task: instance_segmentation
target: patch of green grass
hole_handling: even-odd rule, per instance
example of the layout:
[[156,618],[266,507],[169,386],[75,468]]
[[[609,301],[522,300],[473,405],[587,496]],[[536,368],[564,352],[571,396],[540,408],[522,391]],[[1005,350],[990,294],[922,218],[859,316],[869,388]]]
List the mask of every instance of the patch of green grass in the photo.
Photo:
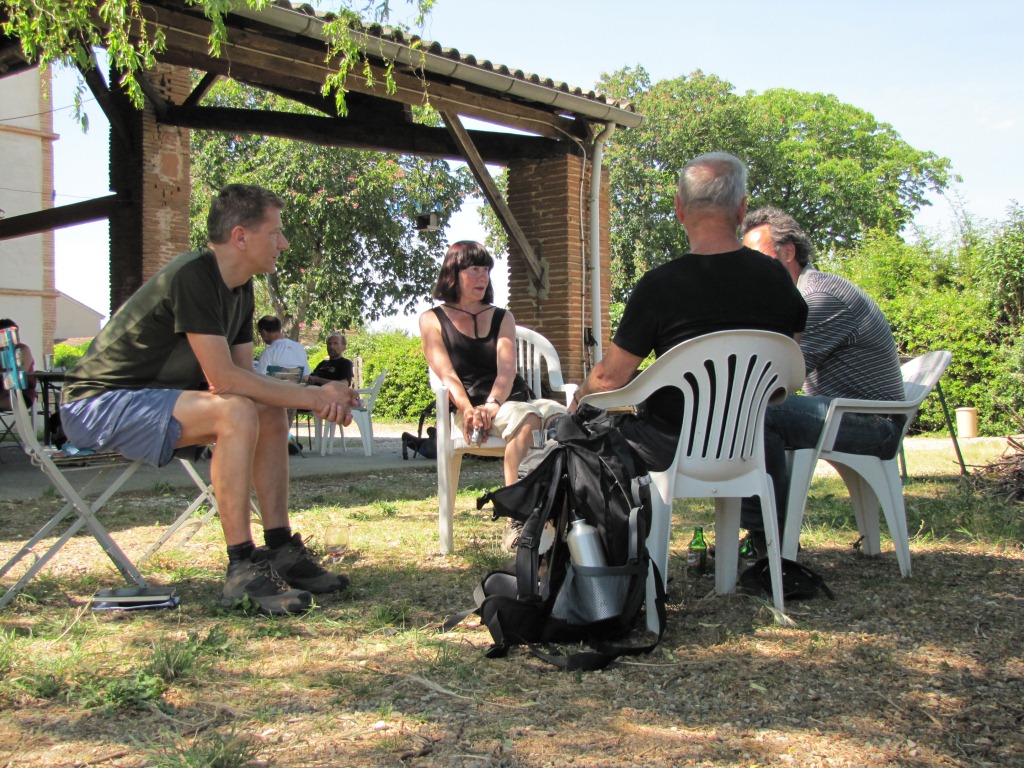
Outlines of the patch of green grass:
[[0,629],[0,678],[5,677],[14,667],[19,654],[18,642],[14,631],[4,630]]
[[373,742],[372,748],[376,752],[383,754],[389,754],[403,752],[409,750],[413,745],[413,741],[408,734],[400,733],[385,733]]
[[226,653],[230,647],[230,641],[224,629],[218,626],[210,629],[204,637],[196,633],[189,633],[185,639],[162,639],[153,644],[153,659],[146,668],[149,673],[158,677],[167,683],[194,675],[199,671],[209,656]]
[[437,644],[433,661],[429,671],[451,679],[464,681],[477,678],[475,669],[479,661],[479,653],[477,649],[450,642],[443,642]]
[[67,681],[63,676],[50,672],[38,672],[23,676],[17,680],[17,684],[30,695],[36,698],[54,700],[66,697],[69,690]]
[[332,670],[318,677],[317,684],[322,686],[339,690],[356,699],[366,699],[381,693],[388,686],[388,678],[378,673],[366,670]]
[[165,682],[159,677],[147,671],[140,670],[129,676],[93,676],[82,673],[71,685],[70,696],[84,709],[100,708],[107,711],[143,708],[147,703],[159,701],[167,687]]
[[223,578],[223,571],[221,570],[215,573],[208,568],[184,562],[175,564],[167,572],[167,580],[172,584],[176,583],[194,581],[219,579]]
[[[254,764],[260,752],[260,746],[251,739],[232,732],[224,735],[214,731],[206,731],[184,745],[177,743],[171,746],[151,746],[146,750],[150,759],[148,765],[152,768],[246,768]],[[180,738],[175,736],[172,741],[178,742]]]
[[402,603],[376,603],[372,607],[366,619],[366,628],[371,631],[392,628],[406,630],[408,606]]
[[399,511],[398,507],[394,502],[381,500],[382,501],[376,501],[370,506],[375,512],[384,517],[392,517],[397,516]]
[[[121,579],[87,536],[76,536],[23,598],[0,613],[0,685],[0,726],[13,730],[26,715],[39,733],[54,734],[46,745],[25,739],[23,763],[71,764],[80,743],[97,755],[109,754],[113,731],[129,763],[163,768],[265,765],[272,757],[255,751],[265,731],[275,765],[398,765],[406,751],[428,744],[427,765],[465,763],[466,743],[510,739],[506,758],[540,766],[554,759],[545,739],[519,737],[540,724],[558,724],[570,708],[585,738],[601,746],[575,757],[577,764],[627,764],[645,748],[673,750],[680,736],[646,728],[642,744],[602,741],[623,711],[717,730],[722,740],[741,741],[755,728],[783,736],[808,717],[870,724],[889,738],[912,738],[937,759],[961,759],[925,718],[899,718],[899,711],[917,711],[932,677],[967,707],[986,712],[986,725],[1009,745],[1020,725],[988,701],[1018,693],[1015,678],[996,690],[988,678],[963,672],[977,663],[994,670],[1013,654],[1020,607],[1003,597],[1019,590],[1021,507],[988,498],[950,473],[929,474],[913,454],[907,492],[915,578],[901,580],[883,521],[883,554],[873,559],[850,550],[858,535],[848,493],[837,477],[815,477],[803,533],[803,559],[825,577],[838,599],[793,602],[786,607],[799,626],[777,629],[764,601],[715,594],[713,581],[684,578],[686,546],[697,524],[713,536],[714,502],[679,500],[674,507],[668,632],[654,655],[625,659],[601,673],[556,673],[520,648],[503,661],[483,658],[491,639],[473,618],[445,636],[429,631],[447,615],[472,605],[472,590],[486,573],[512,559],[499,548],[502,524],[475,510],[476,489],[500,483],[500,463],[467,463],[456,510],[454,555],[438,555],[436,479],[433,468],[355,477],[297,478],[292,487],[293,526],[313,544],[333,518],[355,523],[352,548],[340,567],[353,581],[347,593],[318,597],[318,608],[301,617],[264,617],[217,607],[225,563],[221,528],[213,521],[187,545],[172,540],[142,572],[157,583],[179,583],[182,609],[117,615],[83,610],[79,599]],[[112,501],[115,539],[132,555],[145,550],[157,536],[148,491]],[[19,530],[30,513],[19,505],[0,502],[0,525]],[[686,692],[714,677],[714,707],[695,706]],[[40,524],[61,506],[34,500],[30,516]],[[741,760],[738,753],[718,761],[709,752],[686,760],[720,765]],[[948,622],[948,604],[967,605],[967,618]],[[857,735],[834,725],[846,751]],[[966,744],[970,734],[952,718],[947,725]],[[852,664],[877,670],[867,678],[849,675]],[[786,710],[764,692],[788,691]],[[890,680],[883,703],[871,683]],[[461,738],[437,737],[457,721]],[[869,691],[867,698],[851,700],[854,685]],[[247,733],[253,741],[232,745],[236,733]],[[994,765],[1006,755],[980,751]],[[378,719],[396,727],[373,730]],[[885,732],[893,721],[906,731]],[[820,699],[802,695],[812,687]]]

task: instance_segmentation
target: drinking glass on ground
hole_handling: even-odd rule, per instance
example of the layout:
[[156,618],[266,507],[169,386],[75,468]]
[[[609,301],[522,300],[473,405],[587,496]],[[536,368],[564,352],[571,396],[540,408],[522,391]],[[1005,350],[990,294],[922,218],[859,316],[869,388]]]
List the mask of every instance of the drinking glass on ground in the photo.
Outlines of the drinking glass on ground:
[[338,560],[342,559],[348,547],[350,538],[351,526],[348,524],[332,524],[327,527],[324,536],[325,555],[332,560]]

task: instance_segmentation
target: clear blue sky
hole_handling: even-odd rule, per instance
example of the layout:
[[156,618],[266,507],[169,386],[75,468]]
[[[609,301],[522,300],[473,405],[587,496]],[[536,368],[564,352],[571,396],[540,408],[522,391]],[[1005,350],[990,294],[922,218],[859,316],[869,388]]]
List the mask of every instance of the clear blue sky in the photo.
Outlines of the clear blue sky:
[[[831,93],[893,125],[911,145],[950,158],[964,182],[955,189],[972,213],[984,219],[1000,219],[1011,200],[1024,200],[1020,190],[1024,172],[1024,50],[1018,41],[1024,25],[1024,3],[1000,1],[900,0],[764,2],[725,0],[715,2],[635,0],[627,3],[604,0],[439,0],[422,36],[480,57],[588,89],[601,75],[627,65],[643,64],[655,81],[702,69],[732,82],[740,92],[780,87]],[[58,204],[107,193],[106,121],[95,103],[87,109],[93,127],[82,137],[66,109],[56,112],[56,187]],[[57,236],[57,288],[102,311],[107,311],[106,226],[102,223],[63,230]],[[953,211],[945,200],[939,199],[919,216],[918,223],[931,229],[948,227]],[[457,217],[453,237],[480,237],[475,213]],[[54,98],[56,109],[70,104],[73,76],[58,75]],[[401,0],[391,2],[401,12]]]

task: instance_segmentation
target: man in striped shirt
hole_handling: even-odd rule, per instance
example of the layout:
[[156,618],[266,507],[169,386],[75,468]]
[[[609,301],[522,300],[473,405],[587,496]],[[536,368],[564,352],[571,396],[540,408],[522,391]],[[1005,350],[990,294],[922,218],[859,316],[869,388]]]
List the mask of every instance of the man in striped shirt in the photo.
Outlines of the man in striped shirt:
[[[783,403],[768,408],[765,424],[766,465],[777,486],[785,486],[786,494],[776,499],[782,531],[788,493],[788,478],[780,484],[774,473],[786,474],[785,449],[813,448],[817,444],[831,400],[837,397],[878,400],[902,400],[905,396],[898,354],[889,324],[875,302],[859,288],[841,276],[817,271],[811,263],[813,244],[792,217],[778,209],[766,207],[748,213],[740,227],[744,244],[782,262],[810,308],[805,331],[799,342],[808,369],[802,395],[790,396]],[[869,414],[849,414],[844,417],[835,445],[837,451],[891,458],[897,453],[904,417]],[[749,530],[751,542],[757,550],[764,538],[759,507],[756,499],[743,505],[743,526]]]

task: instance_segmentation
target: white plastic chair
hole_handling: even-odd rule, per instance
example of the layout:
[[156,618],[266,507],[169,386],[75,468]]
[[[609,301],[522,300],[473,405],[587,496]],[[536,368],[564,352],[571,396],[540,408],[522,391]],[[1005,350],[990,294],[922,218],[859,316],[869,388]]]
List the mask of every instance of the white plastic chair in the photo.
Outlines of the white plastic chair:
[[[647,544],[654,564],[658,565],[662,578],[667,580],[673,498],[715,498],[716,517],[716,591],[721,594],[734,591],[737,579],[741,499],[752,496],[760,497],[776,609],[783,611],[779,536],[773,488],[765,468],[763,432],[764,413],[769,402],[778,402],[801,386],[806,371],[798,344],[783,334],[752,330],[730,330],[703,335],[673,347],[624,387],[614,391],[586,395],[580,401],[604,409],[639,405],[660,388],[676,387],[684,397],[682,428],[675,458],[667,471],[652,473],[652,522]],[[648,604],[655,604],[653,577],[648,579]]]
[[906,416],[900,442],[906,434],[922,402],[933,389],[950,363],[952,355],[947,351],[935,351],[910,360],[901,367],[906,398],[901,401],[880,401],[837,398],[831,403],[818,444],[815,448],[790,451],[788,457],[790,464],[790,494],[788,502],[783,543],[783,556],[795,561],[806,500],[817,461],[825,460],[837,470],[848,489],[866,554],[875,555],[880,553],[879,505],[884,515],[895,549],[902,577],[910,576],[911,570],[909,541],[902,485],[897,456],[885,460],[870,456],[832,451],[844,413],[898,414]]
[[[486,443],[480,447],[467,444],[461,430],[455,429],[453,418],[450,414],[448,390],[433,371],[430,371],[431,383],[436,395],[437,431],[437,453],[440,551],[444,554],[452,553],[454,543],[453,520],[455,503],[463,456],[467,453],[477,455],[504,456],[506,443],[500,438],[489,435]],[[563,393],[568,406],[576,389],[576,385],[564,384],[559,358],[552,344],[539,333],[517,325],[516,330],[516,357],[517,371],[524,379],[537,398],[548,392],[542,388],[543,370],[546,366],[548,387],[551,393]]]
[[[364,455],[368,457],[372,455],[373,440],[372,412],[376,400],[387,374],[387,369],[383,369],[370,387],[357,390],[363,402],[363,406],[352,411],[353,422],[358,426],[363,446]],[[328,454],[333,455],[334,449],[335,427],[340,434],[343,452],[347,451],[344,436],[344,428],[340,425],[329,422],[325,424],[319,416],[314,415],[316,438],[322,456]]]

